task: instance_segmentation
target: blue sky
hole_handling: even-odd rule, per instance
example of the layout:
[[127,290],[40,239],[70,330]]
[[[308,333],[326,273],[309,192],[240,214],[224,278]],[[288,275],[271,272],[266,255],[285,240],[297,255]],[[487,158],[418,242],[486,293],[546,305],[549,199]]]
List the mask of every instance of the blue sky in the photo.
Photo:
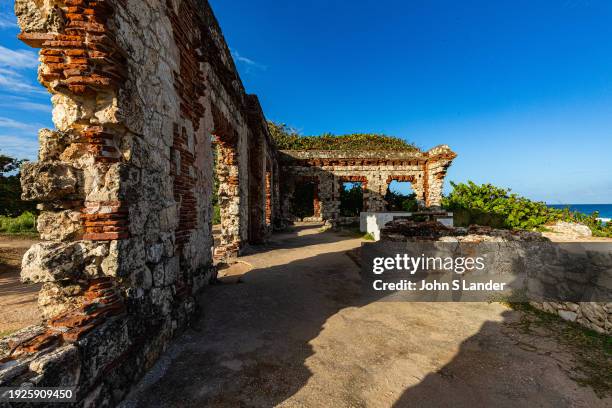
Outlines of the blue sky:
[[[459,154],[449,173],[448,180],[486,182],[513,188],[514,192],[551,203],[612,203],[612,2],[608,0],[461,0],[315,0],[298,2],[265,0],[210,0],[249,92],[258,94],[268,118],[296,127],[302,134],[369,132],[380,132],[402,137],[424,149],[446,142]],[[35,80],[35,53],[14,39],[17,30],[6,2],[0,7],[0,150],[33,159],[36,148],[35,128],[50,125],[49,98]]]

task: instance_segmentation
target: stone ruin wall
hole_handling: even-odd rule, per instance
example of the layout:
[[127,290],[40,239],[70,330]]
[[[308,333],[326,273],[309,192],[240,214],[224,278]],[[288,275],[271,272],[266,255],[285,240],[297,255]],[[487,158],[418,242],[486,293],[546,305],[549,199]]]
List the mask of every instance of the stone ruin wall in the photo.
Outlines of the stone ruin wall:
[[594,302],[529,302],[532,306],[549,313],[555,314],[567,321],[574,322],[600,333],[612,334],[612,303]]
[[343,182],[361,182],[364,190],[364,211],[386,211],[386,203],[384,198],[389,185],[393,180],[410,182],[418,200],[426,207],[438,207],[441,203],[443,184],[448,169],[456,155],[448,146],[442,145],[425,152],[338,151],[280,151],[280,160],[284,177],[281,185],[282,217],[290,221],[296,220],[292,210],[292,201],[296,186],[301,182],[308,181],[315,183],[315,214],[314,219],[323,221],[332,220],[340,221],[340,191]]
[[[213,165],[218,173],[222,223],[217,255],[234,254],[270,230],[278,209],[276,159],[257,97],[246,95],[221,31],[206,0],[47,0],[17,0],[15,8],[22,31],[19,39],[40,50],[39,79],[52,95],[54,130],[41,129],[39,161],[26,165],[22,172],[23,198],[40,202],[41,213],[38,228],[45,241],[32,247],[24,257],[22,277],[26,282],[43,282],[39,300],[45,323],[0,340],[0,386],[32,383],[38,386],[76,386],[81,406],[110,406],[121,400],[140,376],[149,369],[177,331],[186,326],[195,307],[194,296],[214,275],[212,223]],[[264,186],[252,198],[248,191],[256,185]]]
[[[386,225],[381,232],[381,240],[389,242],[447,242],[476,244],[493,242],[499,245],[499,255],[507,265],[523,265],[527,261],[529,266],[524,289],[520,291],[530,299],[541,299],[545,296],[558,296],[570,287],[588,284],[585,295],[592,295],[591,299],[600,299],[612,291],[612,283],[609,278],[612,257],[606,248],[593,246],[583,252],[551,241],[539,232],[531,231],[497,229],[475,225],[466,228],[458,227],[449,228],[436,222],[418,222],[407,220],[395,220]],[[546,312],[557,315],[565,320],[577,323],[598,333],[612,334],[612,303],[608,302],[529,301],[529,305]],[[588,275],[592,271],[597,271],[596,275]],[[517,263],[519,257],[524,258]]]

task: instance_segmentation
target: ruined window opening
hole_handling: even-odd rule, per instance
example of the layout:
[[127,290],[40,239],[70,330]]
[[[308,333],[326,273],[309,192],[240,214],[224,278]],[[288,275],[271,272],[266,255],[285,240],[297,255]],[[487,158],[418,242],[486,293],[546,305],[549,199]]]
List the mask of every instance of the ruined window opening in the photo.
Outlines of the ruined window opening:
[[417,210],[418,206],[416,194],[413,189],[410,181],[400,181],[393,179],[388,185],[385,197],[386,207],[387,211],[403,211],[412,212]]
[[364,208],[364,190],[362,182],[343,182],[340,191],[340,215],[344,217],[358,217]]

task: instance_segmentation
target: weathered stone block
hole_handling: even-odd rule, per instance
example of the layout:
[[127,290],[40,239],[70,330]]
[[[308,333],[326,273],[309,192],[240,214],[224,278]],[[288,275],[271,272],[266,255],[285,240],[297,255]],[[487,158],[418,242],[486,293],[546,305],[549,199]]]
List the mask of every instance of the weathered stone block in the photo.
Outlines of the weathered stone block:
[[43,162],[41,163],[25,163],[21,169],[22,199],[25,200],[48,201],[71,197],[76,195],[78,191],[79,179],[78,171],[66,163],[56,162]]
[[66,210],[55,212],[45,211],[41,212],[37,219],[37,229],[40,234],[41,239],[53,241],[66,241],[76,239],[82,235],[83,231],[81,220],[81,212],[72,210]]
[[50,352],[35,360],[29,364],[29,369],[33,372],[39,374],[38,381],[32,381],[37,387],[73,387],[78,385],[81,374],[81,362],[78,348],[73,345],[66,345]]
[[50,130],[51,129],[41,129],[38,134],[39,146],[38,161],[54,161],[59,160],[62,153],[70,143],[68,135],[62,132]]
[[82,241],[68,243],[46,242],[35,244],[26,252],[22,261],[21,280],[25,282],[52,282],[67,279],[74,280],[102,275],[102,271],[99,266],[109,252],[108,244]]
[[83,303],[84,288],[79,284],[59,282],[45,282],[39,293],[38,301],[38,305],[41,311],[42,318],[46,320],[65,312],[80,307]]

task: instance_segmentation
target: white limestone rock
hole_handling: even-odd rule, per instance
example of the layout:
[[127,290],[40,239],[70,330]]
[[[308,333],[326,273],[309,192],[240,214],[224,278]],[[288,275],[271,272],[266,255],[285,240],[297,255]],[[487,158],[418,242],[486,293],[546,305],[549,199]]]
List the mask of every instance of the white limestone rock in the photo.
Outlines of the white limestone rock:
[[548,227],[550,229],[555,233],[562,234],[569,237],[576,238],[585,238],[592,237],[592,232],[588,226],[579,223],[575,223],[560,221],[555,224]]

